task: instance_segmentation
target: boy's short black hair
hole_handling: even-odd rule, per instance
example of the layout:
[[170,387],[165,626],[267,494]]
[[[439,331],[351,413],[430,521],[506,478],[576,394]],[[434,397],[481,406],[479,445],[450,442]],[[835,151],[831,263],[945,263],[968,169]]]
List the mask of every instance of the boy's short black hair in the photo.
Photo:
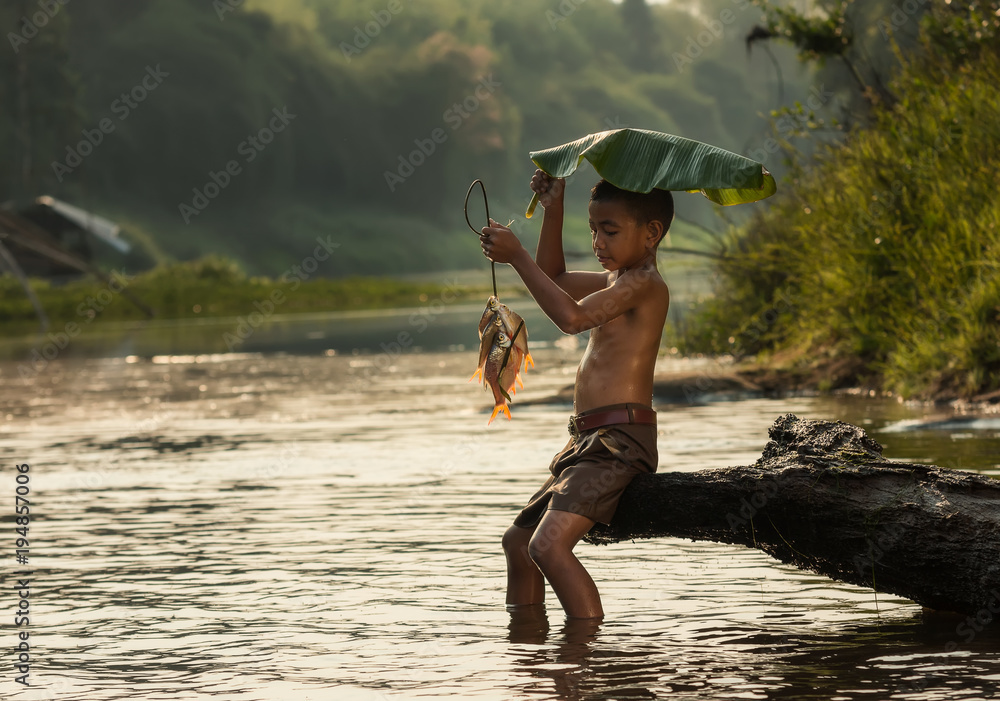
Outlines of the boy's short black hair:
[[654,188],[650,193],[637,193],[619,188],[603,179],[592,188],[590,201],[613,201],[623,203],[638,224],[642,225],[655,220],[662,222],[664,229],[664,235],[668,231],[674,216],[674,203],[671,191]]

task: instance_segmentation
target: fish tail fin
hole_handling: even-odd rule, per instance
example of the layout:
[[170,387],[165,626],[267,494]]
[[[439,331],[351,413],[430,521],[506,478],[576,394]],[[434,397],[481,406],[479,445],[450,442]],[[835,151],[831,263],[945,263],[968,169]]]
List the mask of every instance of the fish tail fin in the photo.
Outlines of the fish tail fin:
[[508,420],[512,418],[508,407],[505,403],[503,404],[499,404],[495,406],[488,423],[489,426],[492,422],[501,412],[505,414]]
[[[517,380],[517,374],[515,373],[514,377],[510,381],[509,388],[508,386],[507,390],[511,396],[516,393]],[[523,383],[522,386],[523,389]]]

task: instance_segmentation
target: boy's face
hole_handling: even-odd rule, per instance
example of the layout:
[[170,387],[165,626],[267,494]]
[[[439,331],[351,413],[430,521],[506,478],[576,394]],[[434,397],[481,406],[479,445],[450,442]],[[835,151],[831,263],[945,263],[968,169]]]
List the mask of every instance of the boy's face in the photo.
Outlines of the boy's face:
[[659,222],[639,224],[624,204],[613,201],[591,201],[589,207],[590,225],[592,236],[592,246],[602,267],[609,271],[632,267],[653,250],[660,235],[658,228]]

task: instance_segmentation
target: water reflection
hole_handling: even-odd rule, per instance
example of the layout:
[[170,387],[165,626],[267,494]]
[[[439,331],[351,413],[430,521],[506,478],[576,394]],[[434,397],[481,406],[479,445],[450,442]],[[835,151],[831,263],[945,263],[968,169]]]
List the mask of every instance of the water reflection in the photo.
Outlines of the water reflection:
[[[911,602],[836,583],[780,565],[758,551],[671,539],[578,548],[599,585],[607,614],[603,623],[564,621],[557,607],[508,615],[503,608],[504,567],[499,538],[562,443],[567,405],[514,403],[514,420],[484,428],[493,401],[465,382],[476,361],[472,353],[403,355],[365,377],[362,357],[257,355],[61,360],[29,388],[4,378],[5,411],[0,426],[0,461],[31,463],[37,506],[37,605],[31,637],[45,653],[35,671],[51,698],[96,701],[143,698],[322,699],[380,701],[417,698],[552,699],[901,699],[990,698],[1000,680],[1000,639],[992,621],[969,639],[964,619],[925,615]],[[804,398],[661,408],[660,470],[690,470],[750,463],[758,457],[771,422],[784,412],[854,421],[877,429],[923,415],[923,410],[891,402]],[[941,462],[966,445],[987,470],[996,463],[992,433],[980,432],[987,444],[924,431],[925,441],[912,444],[893,432],[891,458],[908,449],[921,460]],[[546,348],[519,398],[545,398],[571,382],[575,359]]]
[[528,677],[540,681],[521,685],[525,691],[536,689],[550,698],[573,701],[591,698],[656,698],[656,693],[649,688],[657,686],[658,674],[638,662],[643,652],[615,649],[613,640],[600,638],[603,619],[588,619],[566,618],[558,631],[550,633],[550,624],[544,605],[509,607],[508,640],[511,644],[510,655]]
[[[339,354],[388,352],[395,356],[398,352],[473,350],[478,340],[474,334],[486,299],[481,302],[465,302],[434,311],[422,308],[273,315],[238,342],[234,342],[237,327],[246,321],[239,318],[220,318],[107,322],[90,327],[56,355],[63,358],[140,356],[178,357],[187,355],[241,353],[283,353],[318,355],[328,351]],[[0,359],[29,363],[33,349],[41,349],[51,341],[41,333],[22,337],[0,339]],[[529,327],[533,341],[552,342],[563,337],[555,326],[531,301],[522,301],[518,308]],[[406,348],[399,347],[398,339],[404,333]]]
[[[996,657],[1000,647],[1000,634],[985,630],[977,645],[946,653],[963,616],[900,611],[868,623],[837,626],[825,631],[774,615],[754,626],[719,620],[704,624],[696,635],[681,635],[668,624],[666,630],[642,629],[630,621],[609,623],[567,618],[560,628],[553,629],[542,605],[510,611],[508,631],[509,653],[519,671],[531,680],[518,685],[530,698],[567,700],[632,698],[725,699],[992,699],[1000,686]],[[972,666],[979,672],[970,676],[969,658],[979,655],[993,658],[992,664]]]

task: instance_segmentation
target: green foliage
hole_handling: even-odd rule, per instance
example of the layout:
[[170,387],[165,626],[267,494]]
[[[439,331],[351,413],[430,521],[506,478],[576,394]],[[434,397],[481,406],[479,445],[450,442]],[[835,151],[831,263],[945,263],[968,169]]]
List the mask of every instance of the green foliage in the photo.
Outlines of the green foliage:
[[940,48],[942,55],[963,61],[973,61],[984,52],[996,52],[998,39],[1000,39],[1000,5],[994,0],[983,2],[955,0],[940,7],[935,6],[935,13],[926,25],[928,40]]
[[[192,259],[214,253],[239,260],[248,272],[275,275],[310,253],[316,236],[331,234],[343,245],[327,275],[468,267],[479,259],[462,237],[461,200],[474,177],[486,180],[496,210],[524,211],[531,171],[528,152],[612,127],[632,126],[676,133],[737,152],[762,137],[774,92],[772,67],[748,63],[741,37],[759,14],[732,0],[710,0],[699,15],[681,5],[589,0],[585,3],[433,0],[400,3],[398,12],[361,0],[250,0],[221,15],[204,0],[138,0],[113,9],[103,2],[60,5],[60,27],[48,27],[28,46],[36,54],[32,98],[38,112],[33,150],[36,179],[22,184],[15,158],[0,176],[0,200],[47,194],[125,220],[148,237],[143,260]],[[115,127],[72,172],[57,178],[51,167],[105,118]],[[296,116],[251,162],[242,147],[283,107]],[[232,161],[241,171],[186,224],[180,212]],[[114,106],[140,83],[149,65],[170,74],[125,117]],[[18,96],[12,52],[0,56],[0,94],[12,106]],[[17,109],[0,114],[3,153],[17,153]],[[806,92],[810,76],[799,73],[786,87]],[[705,29],[711,19],[725,31],[718,36]],[[496,84],[484,94],[481,81],[491,77]],[[678,211],[704,211],[682,201]],[[725,10],[733,15],[724,25],[718,19]]]
[[763,3],[768,12],[768,30],[773,34],[790,40],[799,50],[804,59],[813,59],[835,55],[841,55],[846,52],[852,41],[851,33],[846,22],[846,12],[851,0],[835,0],[830,7],[810,15],[800,14],[797,10]]
[[920,2],[900,3],[893,0],[815,0],[804,9],[801,5],[783,7],[769,0],[752,0],[765,9],[766,26],[756,28],[747,42],[776,39],[788,41],[798,49],[800,58],[820,67],[818,78],[836,94],[842,112],[840,120],[849,124],[870,124],[869,111],[874,104],[893,104],[897,98],[887,86],[888,78],[901,67],[906,55],[920,51],[918,31],[921,16],[936,3]]
[[[15,0],[0,4],[0,27],[4,28],[4,46],[0,54],[0,101],[6,108],[0,119],[0,152],[5,156],[0,173],[0,199],[34,197],[41,193],[36,190],[50,180],[47,176],[50,160],[62,151],[68,141],[79,133],[83,117],[81,106],[82,81],[69,55],[70,16],[62,4],[53,5],[40,12],[41,4],[27,0]],[[35,18],[46,18],[43,27],[37,24]]]
[[[354,276],[336,280],[309,276],[301,271],[277,278],[247,276],[235,261],[215,256],[184,263],[165,264],[136,276],[113,274],[111,284],[91,279],[80,280],[57,287],[44,280],[32,280],[31,284],[56,329],[72,321],[81,326],[95,320],[139,320],[147,318],[142,310],[128,299],[127,294],[152,309],[158,319],[173,319],[238,316],[255,312],[269,300],[276,301],[275,312],[281,314],[417,306],[431,298],[439,298],[444,288],[442,284],[410,282],[376,277]],[[32,328],[37,322],[34,310],[19,283],[9,274],[0,277],[0,323],[12,333]],[[467,294],[481,299],[487,292],[483,289],[468,288]]]
[[719,266],[721,281],[718,298],[705,311],[702,328],[692,334],[707,350],[723,351],[734,329],[744,352],[791,352],[804,364],[852,364],[884,388],[909,396],[966,396],[1000,387],[1000,204],[994,186],[1000,177],[1000,92],[1000,65],[993,23],[987,33],[979,16],[941,8],[930,15],[922,56],[912,58],[890,87],[899,99],[893,107],[875,107],[871,127],[854,129],[843,144],[821,148],[813,161],[801,163],[788,184],[730,245],[730,257]]

